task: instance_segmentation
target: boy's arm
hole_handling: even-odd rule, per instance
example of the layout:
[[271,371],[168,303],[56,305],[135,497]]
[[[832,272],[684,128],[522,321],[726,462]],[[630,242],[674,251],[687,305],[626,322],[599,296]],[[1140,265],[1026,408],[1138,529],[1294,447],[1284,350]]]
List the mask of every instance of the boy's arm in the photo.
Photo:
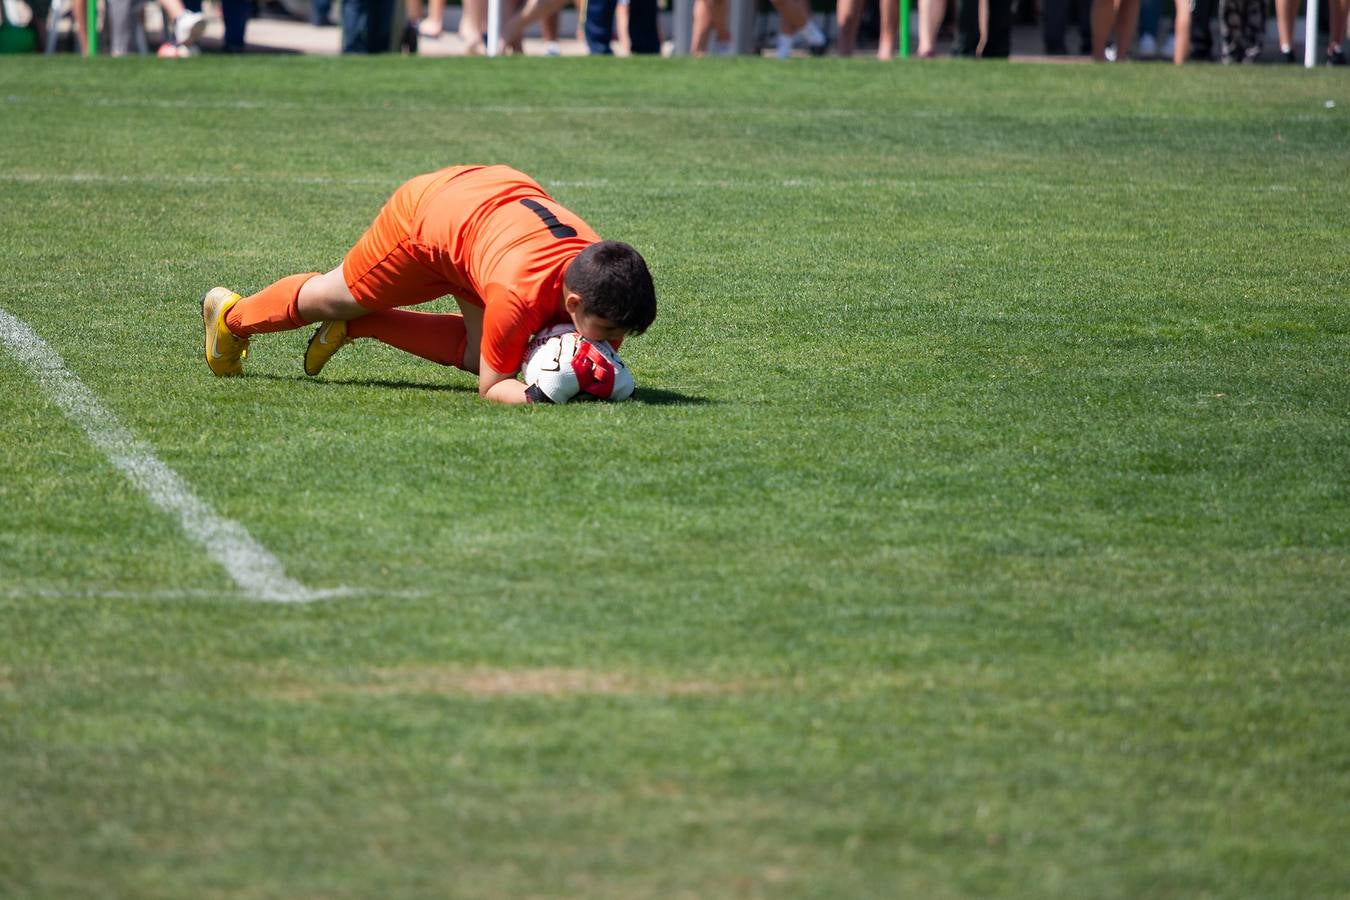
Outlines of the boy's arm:
[[497,372],[484,362],[480,361],[479,380],[480,397],[497,402],[511,404],[521,404],[529,402],[526,393],[526,386],[511,375]]
[[[480,397],[502,403],[521,404],[529,402],[524,385],[513,377],[520,365],[529,337],[526,305],[513,291],[496,282],[491,282],[485,287],[479,355],[479,389]],[[509,374],[494,369],[494,364],[503,368],[511,367]]]

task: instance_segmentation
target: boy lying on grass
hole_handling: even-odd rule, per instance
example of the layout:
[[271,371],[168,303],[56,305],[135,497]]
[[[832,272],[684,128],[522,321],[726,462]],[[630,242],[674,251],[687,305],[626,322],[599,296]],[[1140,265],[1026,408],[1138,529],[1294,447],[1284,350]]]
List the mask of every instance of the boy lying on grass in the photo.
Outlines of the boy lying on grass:
[[[546,394],[515,379],[531,336],[553,325],[570,323],[585,340],[619,346],[627,334],[642,334],[656,318],[656,300],[650,274],[643,258],[629,244],[602,240],[584,221],[552,200],[533,179],[505,166],[455,166],[414,178],[398,188],[340,266],[329,272],[291,275],[246,298],[220,286],[209,291],[202,300],[206,363],[217,376],[239,375],[251,336],[321,323],[305,350],[304,372],[316,376],[337,350],[355,338],[371,337],[417,356],[478,375],[480,396],[502,403],[549,402]],[[461,314],[425,313],[402,309],[447,295],[455,296]],[[583,391],[605,384],[604,373],[578,372]],[[573,365],[604,366],[600,357],[579,355]]]

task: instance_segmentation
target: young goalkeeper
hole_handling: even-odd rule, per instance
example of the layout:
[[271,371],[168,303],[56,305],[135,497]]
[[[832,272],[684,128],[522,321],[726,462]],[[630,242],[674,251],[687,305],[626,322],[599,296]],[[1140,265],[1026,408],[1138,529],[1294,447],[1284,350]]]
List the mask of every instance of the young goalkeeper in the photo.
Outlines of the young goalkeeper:
[[[656,318],[656,299],[648,267],[635,249],[621,242],[603,241],[584,221],[552,200],[533,179],[505,166],[456,166],[413,178],[398,188],[339,267],[325,274],[307,273],[289,276],[246,298],[218,286],[202,298],[206,363],[217,376],[239,375],[251,336],[321,323],[305,351],[304,370],[316,376],[335,352],[352,339],[370,337],[429,360],[478,374],[480,396],[503,403],[539,402],[548,399],[514,379],[531,336],[549,326],[570,322],[585,339],[619,345],[626,334],[642,334]],[[455,296],[461,314],[436,314],[400,309],[447,295]]]

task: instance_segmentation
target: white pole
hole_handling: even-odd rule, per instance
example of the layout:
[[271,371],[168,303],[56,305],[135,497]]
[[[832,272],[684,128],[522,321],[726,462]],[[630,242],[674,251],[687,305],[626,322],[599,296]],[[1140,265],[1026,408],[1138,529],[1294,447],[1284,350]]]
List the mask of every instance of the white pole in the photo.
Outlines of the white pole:
[[[498,53],[498,47],[500,39],[501,17],[501,0],[488,0],[487,46],[486,51],[487,57],[495,57]],[[1309,0],[1314,3],[1318,0]]]
[[1316,66],[1318,31],[1319,4],[1318,0],[1307,0],[1307,8],[1305,16],[1305,67],[1310,69]]

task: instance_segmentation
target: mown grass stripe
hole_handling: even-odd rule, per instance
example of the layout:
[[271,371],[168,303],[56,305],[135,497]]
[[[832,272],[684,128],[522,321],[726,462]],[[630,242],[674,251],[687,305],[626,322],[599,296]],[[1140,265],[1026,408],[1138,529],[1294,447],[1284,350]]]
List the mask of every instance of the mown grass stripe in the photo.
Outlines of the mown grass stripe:
[[224,568],[234,583],[253,599],[272,602],[307,602],[339,592],[312,590],[287,576],[280,562],[240,524],[219,515],[188,486],[179,475],[158,458],[146,443],[136,438],[65,365],[60,356],[22,320],[0,308],[0,342],[23,365],[61,411],[84,432],[90,442],[156,506],[178,519],[183,532]]

